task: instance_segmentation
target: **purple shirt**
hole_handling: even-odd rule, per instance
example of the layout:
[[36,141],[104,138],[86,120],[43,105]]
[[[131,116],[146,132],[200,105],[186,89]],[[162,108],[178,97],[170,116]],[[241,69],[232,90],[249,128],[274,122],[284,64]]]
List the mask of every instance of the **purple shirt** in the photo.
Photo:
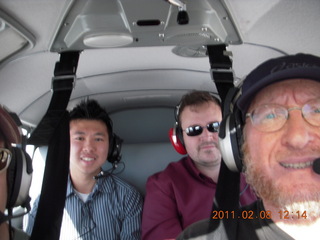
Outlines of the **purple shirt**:
[[[171,163],[164,170],[153,175],[148,178],[146,186],[146,194],[144,204],[142,222],[142,240],[161,240],[165,239],[176,238],[186,227],[195,222],[203,219],[210,218],[211,214],[214,196],[217,185],[212,179],[202,174],[195,166],[190,157],[183,157],[180,161]],[[246,205],[253,202],[257,199],[249,186],[241,196],[240,201],[241,205]],[[241,177],[240,190],[242,191],[247,185],[242,174]]]

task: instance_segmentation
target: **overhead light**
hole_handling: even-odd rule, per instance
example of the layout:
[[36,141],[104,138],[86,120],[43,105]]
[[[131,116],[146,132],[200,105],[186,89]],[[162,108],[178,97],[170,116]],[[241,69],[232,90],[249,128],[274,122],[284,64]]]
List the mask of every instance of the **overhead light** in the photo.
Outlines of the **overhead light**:
[[96,48],[102,48],[119,47],[128,45],[132,43],[133,42],[133,38],[130,34],[118,33],[113,34],[109,33],[104,33],[102,34],[98,34],[85,36],[83,40],[83,42],[86,46]]
[[197,58],[204,57],[208,57],[207,52],[207,47],[202,45],[198,45],[200,46],[177,46],[172,49],[172,52],[177,55],[183,57],[188,57]]
[[93,0],[89,0],[85,1],[73,1],[73,3],[68,10],[64,19],[64,24],[61,25],[56,35],[51,47],[51,51],[58,52],[69,50],[76,51],[93,48],[106,48],[121,47],[131,45],[135,39],[130,28],[131,26],[128,21],[127,16],[122,4],[119,0],[115,1],[101,0],[103,1]]

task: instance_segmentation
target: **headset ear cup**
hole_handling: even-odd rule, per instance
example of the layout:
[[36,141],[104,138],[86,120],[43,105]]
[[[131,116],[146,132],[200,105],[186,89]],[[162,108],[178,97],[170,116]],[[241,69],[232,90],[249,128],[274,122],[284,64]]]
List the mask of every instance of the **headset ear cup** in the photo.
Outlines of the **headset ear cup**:
[[242,134],[238,132],[242,130],[241,129],[240,126],[236,123],[234,115],[230,115],[226,116],[223,120],[220,125],[219,134],[219,147],[221,152],[222,158],[226,165],[229,169],[230,170],[234,172],[241,172],[242,170],[242,158],[241,154],[239,137]]
[[17,196],[13,196],[18,194],[17,193],[19,190],[20,189],[16,190],[16,182],[18,182],[16,178],[16,161],[17,155],[20,153],[16,153],[16,151],[14,147],[13,149],[11,149],[12,154],[12,158],[7,170],[7,203],[6,208],[9,209],[14,207]]
[[230,170],[235,172],[242,171],[243,166],[242,161],[241,144],[242,146],[242,129],[241,112],[237,107],[236,102],[239,97],[241,93],[240,89],[238,87],[234,87],[229,90],[226,96],[223,108],[223,113],[224,117],[220,125],[219,132],[219,146],[223,160],[228,168]]
[[32,161],[29,155],[23,150],[14,146],[11,150],[12,152],[12,159],[7,171],[7,180],[8,192],[7,207],[8,209],[19,206],[28,207],[30,202],[29,191],[31,183],[32,177]]
[[108,161],[113,164],[120,162],[122,156],[121,155],[121,149],[123,140],[118,136],[115,134],[113,134],[112,140],[109,145]]
[[232,142],[233,150],[235,158],[235,161],[239,171],[241,172],[243,169],[243,156],[242,151],[243,137],[242,128],[243,130],[243,125],[241,120],[240,111],[236,109],[236,113],[232,115],[234,124],[234,129],[236,129],[234,136],[234,140],[232,139],[235,142]]
[[182,137],[181,130],[179,135],[179,128],[176,123],[173,129],[172,127],[169,131],[169,138],[171,143],[174,148],[178,153],[183,155],[187,154],[187,152],[183,143],[181,140]]

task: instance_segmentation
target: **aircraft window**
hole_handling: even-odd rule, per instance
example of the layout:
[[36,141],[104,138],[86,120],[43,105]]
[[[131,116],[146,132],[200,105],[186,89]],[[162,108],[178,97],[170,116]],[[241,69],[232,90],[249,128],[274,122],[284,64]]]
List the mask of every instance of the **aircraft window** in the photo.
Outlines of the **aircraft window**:
[[40,194],[42,185],[44,171],[46,156],[47,151],[47,147],[38,147],[38,148],[34,150],[34,148],[32,145],[28,145],[26,149],[27,153],[32,157],[33,173],[31,185],[30,189],[29,194],[31,198],[31,202],[30,203],[32,207],[33,203],[39,194]]

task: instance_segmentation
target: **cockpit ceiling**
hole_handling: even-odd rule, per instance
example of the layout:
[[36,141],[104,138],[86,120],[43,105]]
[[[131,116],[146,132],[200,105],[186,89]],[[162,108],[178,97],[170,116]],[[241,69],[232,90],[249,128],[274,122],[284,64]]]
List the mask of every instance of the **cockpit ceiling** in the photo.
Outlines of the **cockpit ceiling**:
[[[283,55],[304,52],[320,56],[319,40],[320,0],[183,0],[189,19],[188,25],[177,23],[179,8],[164,0],[116,0],[112,1],[100,0],[0,0],[0,42],[3,47],[0,54],[5,60],[0,62],[1,90],[0,101],[19,114],[28,124],[35,126],[45,112],[51,98],[51,82],[55,64],[59,59],[59,52],[73,50],[81,51],[77,72],[77,81],[71,97],[70,105],[85,96],[99,97],[105,106],[115,111],[128,107],[140,106],[147,99],[148,105],[161,106],[173,105],[182,93],[195,88],[216,90],[210,75],[210,66],[205,45],[226,43],[232,57],[235,80],[241,80],[256,66],[267,59]],[[8,30],[17,30],[20,34],[15,42],[10,38],[2,42],[1,35]],[[18,50],[13,50],[18,46],[26,46]],[[166,97],[170,89],[171,97]]]

